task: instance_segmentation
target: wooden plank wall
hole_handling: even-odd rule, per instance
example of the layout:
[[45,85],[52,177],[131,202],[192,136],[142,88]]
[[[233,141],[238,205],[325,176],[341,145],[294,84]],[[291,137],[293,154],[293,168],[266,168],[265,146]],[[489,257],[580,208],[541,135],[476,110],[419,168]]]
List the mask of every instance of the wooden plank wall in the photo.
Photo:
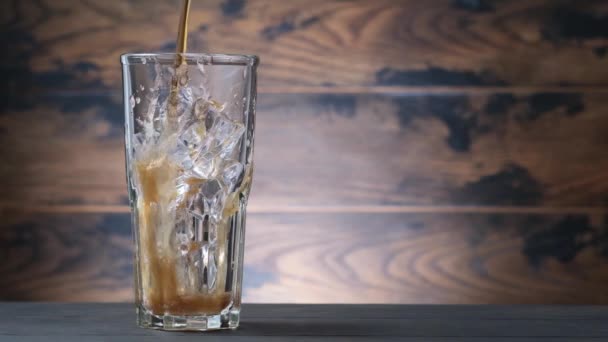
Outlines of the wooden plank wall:
[[[608,1],[500,0],[347,0],[198,0],[193,3],[191,51],[254,53],[261,56],[256,151],[256,170],[248,220],[244,299],[250,302],[452,303],[608,303]],[[124,172],[119,56],[123,52],[173,51],[178,1],[14,0],[0,4],[1,69],[0,100],[0,300],[121,301],[131,300],[131,241]]]

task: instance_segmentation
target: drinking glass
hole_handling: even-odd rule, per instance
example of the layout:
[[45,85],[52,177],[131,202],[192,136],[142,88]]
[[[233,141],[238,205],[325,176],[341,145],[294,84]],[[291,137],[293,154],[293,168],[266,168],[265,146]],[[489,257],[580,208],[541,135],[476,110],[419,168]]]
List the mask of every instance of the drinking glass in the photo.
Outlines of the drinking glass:
[[170,330],[211,330],[238,327],[241,305],[246,207],[252,180],[256,90],[256,71],[258,60],[257,56],[208,54],[126,54],[121,57],[124,93],[126,168],[135,250],[135,299],[138,326]]

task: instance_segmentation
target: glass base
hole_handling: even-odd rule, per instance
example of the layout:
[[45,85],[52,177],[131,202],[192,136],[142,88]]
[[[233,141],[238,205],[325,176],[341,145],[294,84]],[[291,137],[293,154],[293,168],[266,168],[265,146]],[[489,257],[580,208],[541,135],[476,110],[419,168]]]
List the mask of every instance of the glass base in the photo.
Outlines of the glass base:
[[240,319],[240,309],[233,308],[216,315],[188,316],[160,315],[156,315],[140,305],[136,307],[137,315],[137,325],[144,328],[177,331],[208,331],[226,329],[237,329]]

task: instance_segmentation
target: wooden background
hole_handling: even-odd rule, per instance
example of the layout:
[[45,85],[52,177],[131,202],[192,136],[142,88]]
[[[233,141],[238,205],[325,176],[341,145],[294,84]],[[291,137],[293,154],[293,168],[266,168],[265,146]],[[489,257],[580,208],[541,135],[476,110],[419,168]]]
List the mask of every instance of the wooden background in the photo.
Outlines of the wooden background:
[[[191,21],[191,51],[253,53],[261,56],[254,185],[248,217],[244,296],[248,302],[455,303],[608,303],[608,1],[501,0],[289,0],[195,0]],[[6,0],[0,4],[0,76],[0,300],[123,301],[132,299],[131,240],[124,171],[119,54],[126,52],[173,51],[179,1],[169,0]]]

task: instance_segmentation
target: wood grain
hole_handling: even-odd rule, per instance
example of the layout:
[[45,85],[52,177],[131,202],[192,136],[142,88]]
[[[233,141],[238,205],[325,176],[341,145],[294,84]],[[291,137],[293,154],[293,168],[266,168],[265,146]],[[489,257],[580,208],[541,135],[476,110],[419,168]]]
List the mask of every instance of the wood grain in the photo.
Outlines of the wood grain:
[[[258,102],[255,157],[256,169],[251,205],[259,210],[287,210],[292,207],[415,206],[486,206],[605,207],[608,202],[608,141],[605,133],[608,129],[608,100],[604,95],[593,93],[541,93],[523,94],[497,93],[493,94],[411,94],[407,96],[372,94],[331,94],[327,95],[285,94],[261,95]],[[6,111],[0,117],[0,154],[5,159],[0,171],[0,183],[3,191],[2,204],[11,206],[84,205],[118,206],[127,204],[124,169],[121,100],[110,96],[70,96],[43,96],[30,109]]]
[[[248,230],[245,298],[252,302],[547,303],[608,303],[607,287],[608,123],[608,2],[600,0],[570,1],[530,0],[487,1],[441,0],[429,2],[410,0],[212,0],[194,2],[190,42],[194,51],[253,53],[261,56],[254,181]],[[131,243],[125,186],[119,56],[123,52],[174,51],[179,9],[176,1],[25,0],[0,2],[0,41],[7,48],[0,57],[0,158],[0,291],[0,299],[19,300],[115,301],[131,299]]]
[[[309,0],[285,1],[271,0],[213,1],[197,1],[193,5],[191,31],[191,51],[253,53],[261,56],[260,87],[381,85],[385,86],[581,86],[606,86],[608,75],[606,59],[608,7],[602,0],[574,1],[526,0],[488,1],[439,0],[429,4],[414,0],[345,1]],[[18,94],[18,89],[35,89],[112,90],[120,88],[118,56],[126,52],[174,51],[179,11],[177,2],[169,0],[114,2],[63,0],[2,1],[0,23],[4,45],[13,46],[3,56],[3,72],[10,80],[2,90]]]
[[[337,303],[573,303],[608,304],[605,288],[608,284],[607,252],[608,248],[608,227],[605,215],[419,214],[249,214],[247,228],[244,287],[244,297],[246,302]],[[71,301],[110,301],[131,300],[131,244],[129,214],[44,214],[10,213],[0,226],[0,249],[4,262],[0,267],[0,299]]]
[[117,218],[111,215],[89,215],[85,216],[73,215],[47,216],[41,215],[18,215],[2,212],[2,227],[0,231],[1,257],[4,261],[1,272],[0,293],[2,300],[34,300],[109,301],[124,300],[132,296],[132,263],[131,256],[132,246],[127,216]]

